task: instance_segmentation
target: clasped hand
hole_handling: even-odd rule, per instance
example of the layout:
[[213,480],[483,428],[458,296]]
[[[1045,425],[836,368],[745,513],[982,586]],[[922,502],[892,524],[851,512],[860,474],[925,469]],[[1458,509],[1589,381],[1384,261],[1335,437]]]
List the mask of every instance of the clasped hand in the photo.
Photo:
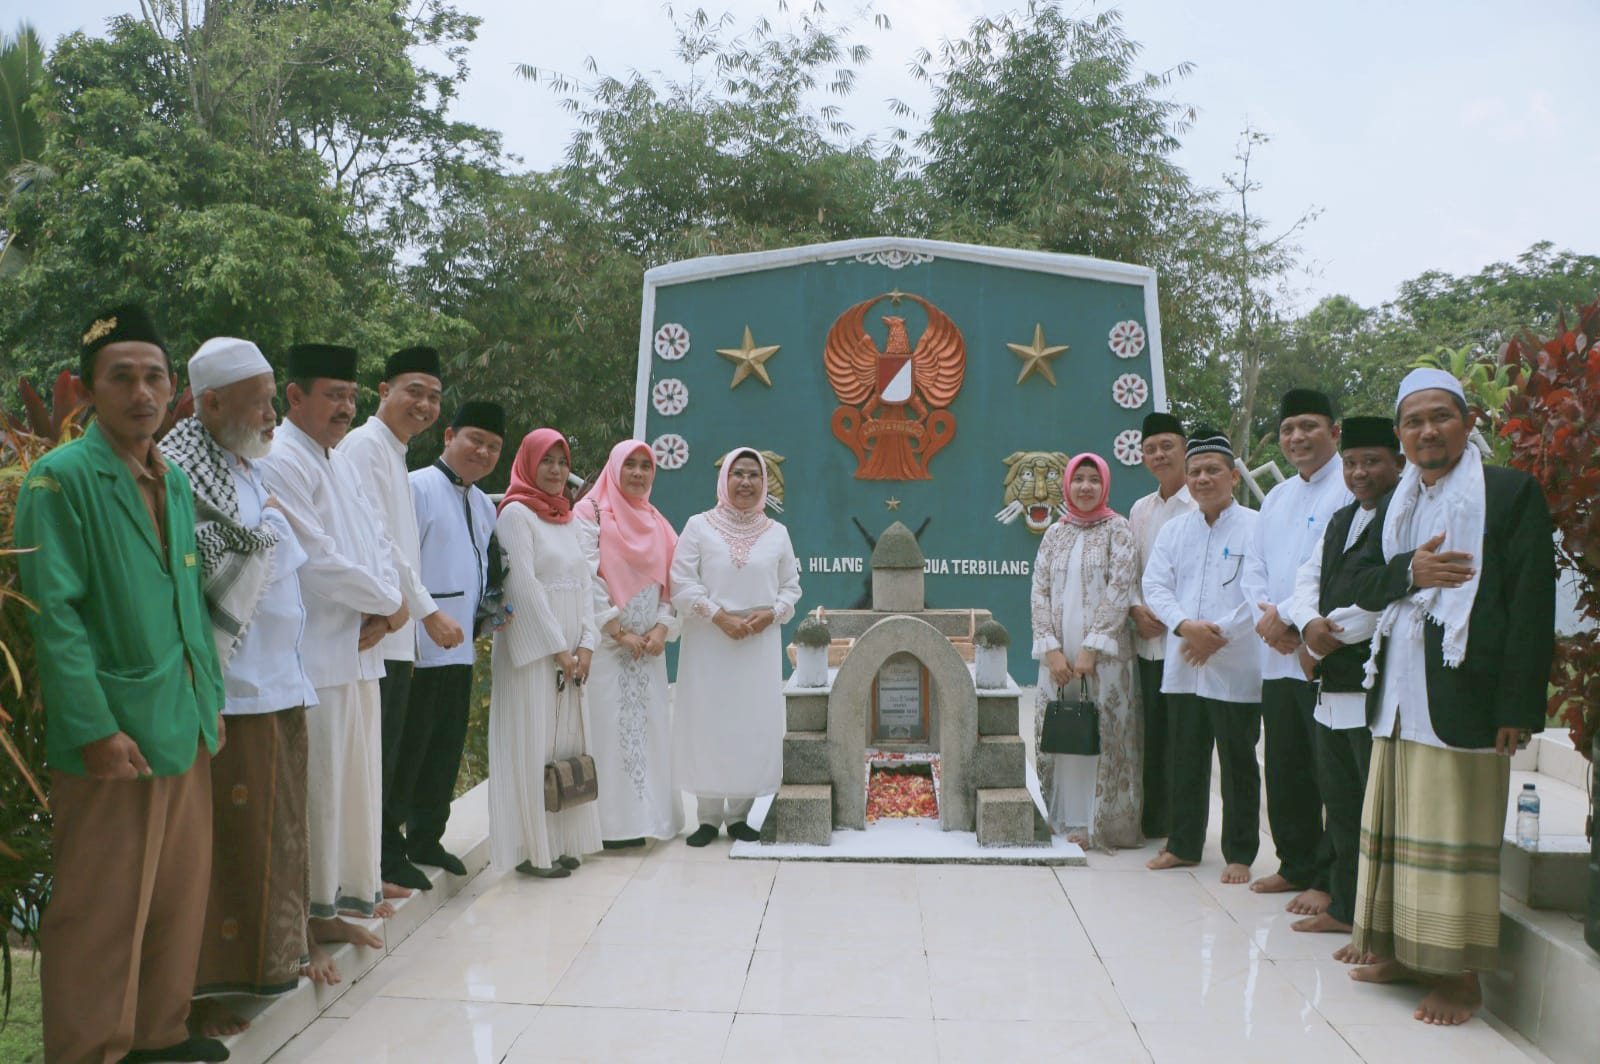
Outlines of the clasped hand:
[[645,655],[660,656],[664,651],[666,639],[666,631],[663,625],[657,624],[646,633],[641,634],[620,630],[611,638],[628,651],[632,659],[636,661]]
[[1263,641],[1276,652],[1284,655],[1293,654],[1300,642],[1300,636],[1294,626],[1283,619],[1274,604],[1266,603],[1258,603],[1258,608],[1262,611],[1262,615],[1256,626],[1256,632]]
[[1182,629],[1180,647],[1180,653],[1189,665],[1196,667],[1203,665],[1217,652],[1229,642],[1220,626],[1213,622],[1197,620],[1184,620],[1180,626]]
[[775,617],[774,610],[762,609],[743,616],[736,616],[725,610],[720,610],[713,616],[713,623],[729,638],[737,640],[760,634],[774,622]]
[[1063,651],[1059,649],[1048,651],[1045,656],[1045,662],[1053,683],[1058,689],[1064,687],[1075,679],[1087,678],[1093,673],[1095,665],[1095,656],[1092,650],[1085,648],[1079,652],[1075,662],[1069,663]]

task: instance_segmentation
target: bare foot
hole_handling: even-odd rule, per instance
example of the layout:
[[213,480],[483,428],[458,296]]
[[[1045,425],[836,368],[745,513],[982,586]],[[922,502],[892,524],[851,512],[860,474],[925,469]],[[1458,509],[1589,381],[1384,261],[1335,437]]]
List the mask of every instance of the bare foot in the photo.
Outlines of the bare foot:
[[1229,863],[1225,867],[1221,876],[1221,882],[1225,884],[1243,884],[1249,882],[1250,872],[1249,865],[1238,863]]
[[200,998],[192,1002],[188,1023],[191,1033],[202,1035],[209,1038],[220,1038],[241,1033],[250,1027],[249,1021],[225,1007],[221,1001],[213,998]]
[[1414,1013],[1416,1020],[1435,1025],[1459,1025],[1468,1022],[1482,1005],[1482,998],[1476,973],[1468,972],[1458,977],[1441,979],[1435,982]]
[[1380,960],[1372,964],[1354,968],[1348,973],[1353,980],[1378,984],[1413,982],[1422,981],[1422,976],[1392,959]]
[[412,897],[415,890],[385,881],[382,885],[382,894],[385,899],[396,900],[403,900]]
[[370,929],[362,925],[339,919],[322,919],[314,918],[309,921],[310,939],[314,942],[326,943],[331,942],[347,942],[360,947],[375,949],[381,949],[385,946],[382,937]]
[[312,938],[309,942],[309,962],[301,968],[300,974],[310,979],[314,984],[327,985],[335,985],[341,982],[342,978],[330,953]]
[[397,909],[391,902],[386,900],[378,904],[374,907],[373,918],[386,919],[391,917],[396,913]]
[[1147,868],[1153,870],[1161,870],[1196,866],[1200,862],[1184,860],[1180,858],[1163,848],[1158,855],[1147,862]]
[[1086,834],[1080,831],[1072,831],[1066,837],[1068,842],[1086,848],[1088,844],[1088,838]]
[[1351,925],[1341,922],[1325,910],[1292,923],[1292,930],[1299,932],[1320,932],[1349,934],[1352,929]]
[[1257,893],[1278,893],[1301,890],[1299,886],[1291,883],[1280,874],[1273,874],[1257,880],[1251,884],[1251,891]]
[[1339,962],[1348,964],[1366,966],[1378,964],[1379,959],[1375,953],[1358,951],[1354,946],[1352,941],[1334,952],[1331,957]]
[[1312,916],[1325,912],[1331,903],[1331,896],[1328,892],[1315,888],[1309,888],[1295,896],[1286,907],[1286,911],[1297,915]]

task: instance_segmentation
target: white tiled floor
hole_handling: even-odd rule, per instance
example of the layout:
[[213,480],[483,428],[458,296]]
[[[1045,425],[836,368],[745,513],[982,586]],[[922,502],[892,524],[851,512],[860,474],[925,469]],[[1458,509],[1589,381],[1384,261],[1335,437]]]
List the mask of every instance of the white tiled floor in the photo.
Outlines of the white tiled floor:
[[[566,881],[537,881],[488,869],[471,897],[445,907],[339,1002],[345,1018],[324,1017],[283,1049],[272,1062],[684,1062],[1008,1061],[1177,1062],[1522,1062],[1544,1058],[1482,1018],[1453,1031],[1428,1028],[1412,1020],[1416,988],[1357,986],[1329,956],[1339,940],[1289,931],[1284,899],[1221,885],[1216,856],[1195,870],[1152,873],[1142,867],[1153,849],[1091,856],[1089,868],[860,865],[731,861],[726,838],[703,851],[676,842],[625,855],[598,854]],[[1270,842],[1264,839],[1257,874],[1270,870]]]

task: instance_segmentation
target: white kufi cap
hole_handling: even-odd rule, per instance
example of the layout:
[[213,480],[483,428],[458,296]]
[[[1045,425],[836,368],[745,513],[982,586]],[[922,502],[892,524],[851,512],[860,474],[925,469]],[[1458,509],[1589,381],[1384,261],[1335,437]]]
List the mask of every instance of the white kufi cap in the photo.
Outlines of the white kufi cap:
[[1458,379],[1446,371],[1435,368],[1418,368],[1411,371],[1401,382],[1396,400],[1395,411],[1397,416],[1401,405],[1405,399],[1416,392],[1437,389],[1451,392],[1466,403],[1465,391]]
[[272,368],[257,346],[250,341],[228,337],[216,337],[206,341],[188,361],[188,372],[191,391],[195,396],[244,380],[273,372]]

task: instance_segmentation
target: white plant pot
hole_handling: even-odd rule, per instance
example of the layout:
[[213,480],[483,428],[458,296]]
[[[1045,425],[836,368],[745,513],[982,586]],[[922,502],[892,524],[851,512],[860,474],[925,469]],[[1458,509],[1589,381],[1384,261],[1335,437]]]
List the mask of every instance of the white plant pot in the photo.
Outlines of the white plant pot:
[[829,674],[828,664],[829,656],[829,647],[796,646],[795,684],[803,688],[819,688],[827,686]]
[[975,677],[976,687],[980,689],[1004,689],[1007,685],[1007,647],[984,647],[980,646],[975,648]]

